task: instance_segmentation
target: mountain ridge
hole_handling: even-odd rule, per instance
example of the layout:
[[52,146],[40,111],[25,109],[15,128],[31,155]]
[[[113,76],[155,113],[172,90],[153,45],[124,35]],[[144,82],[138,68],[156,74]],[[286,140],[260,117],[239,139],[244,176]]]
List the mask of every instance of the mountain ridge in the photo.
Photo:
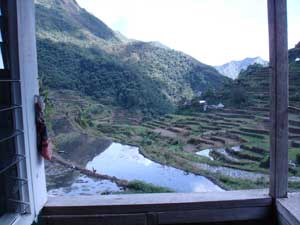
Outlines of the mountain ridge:
[[248,57],[242,60],[234,60],[219,66],[215,66],[215,67],[219,72],[225,76],[230,77],[228,78],[236,79],[241,71],[247,69],[248,66],[255,64],[260,64],[264,66],[268,65],[268,62],[260,57],[256,57],[250,58],[252,57]]
[[110,104],[117,104],[129,109],[136,109],[144,111],[163,113],[172,111],[181,99],[192,99],[196,92],[220,88],[224,82],[229,82],[229,79],[220,74],[212,67],[202,63],[184,53],[170,49],[157,42],[145,42],[133,40],[129,40],[123,35],[114,31],[99,19],[95,17],[79,6],[75,0],[36,0],[37,38],[39,69],[40,78],[44,85],[53,89],[68,89],[88,95]]

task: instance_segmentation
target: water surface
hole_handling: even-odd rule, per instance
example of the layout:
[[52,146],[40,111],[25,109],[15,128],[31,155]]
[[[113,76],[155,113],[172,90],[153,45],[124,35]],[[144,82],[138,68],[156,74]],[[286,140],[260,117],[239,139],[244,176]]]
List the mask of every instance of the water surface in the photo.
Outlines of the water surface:
[[69,196],[88,195],[99,195],[104,193],[121,192],[122,190],[114,183],[107,180],[100,180],[81,175],[73,182],[73,184],[67,187],[62,187],[54,189],[49,190],[48,193],[49,196]]
[[211,153],[212,149],[206,149],[204,150],[203,150],[196,152],[197,155],[209,158],[210,160],[214,160],[215,159],[211,156],[210,155],[210,151]]
[[106,150],[87,163],[86,169],[95,170],[99,173],[117,177],[117,178],[129,180],[139,180],[156,185],[169,188],[177,192],[199,192],[222,191],[222,189],[205,177],[196,175],[191,173],[187,173],[181,170],[169,166],[165,166],[145,158],[139,151],[138,147],[124,145],[117,143],[112,143]]

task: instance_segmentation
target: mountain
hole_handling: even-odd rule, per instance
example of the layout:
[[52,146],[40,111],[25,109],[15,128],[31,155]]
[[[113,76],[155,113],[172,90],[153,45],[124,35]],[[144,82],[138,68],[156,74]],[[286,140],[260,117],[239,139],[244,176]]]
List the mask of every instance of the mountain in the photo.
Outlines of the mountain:
[[214,67],[222,74],[230,78],[235,79],[236,79],[241,71],[247,69],[248,66],[251,65],[256,64],[260,64],[264,66],[268,65],[268,62],[259,57],[254,57],[256,58],[245,58],[244,60],[238,61],[232,61],[223,65]]
[[160,42],[156,41],[153,41],[148,43],[153,45],[153,46],[161,48],[170,50],[170,48],[169,47],[165,45]]
[[[228,105],[236,107],[249,108],[249,106],[255,107],[255,110],[268,112],[270,108],[270,93],[271,73],[268,67],[265,67],[259,64],[254,64],[247,67],[247,69],[241,71],[237,79],[232,82],[224,87],[216,96]],[[300,109],[300,88],[299,90],[300,82],[300,41],[296,46],[288,51],[289,63],[289,106],[294,107]]]
[[[248,92],[247,94],[252,96],[254,99],[254,104],[259,107],[264,104],[268,106],[270,97],[269,89],[271,82],[271,74],[268,68],[256,65],[248,67],[248,69],[242,72],[237,80],[240,84],[244,84]],[[288,51],[289,63],[289,106],[292,107],[300,108],[300,88],[299,90],[300,82],[300,61],[296,60],[300,58],[300,41],[296,46]],[[262,104],[258,105],[258,103],[259,102]]]
[[128,39],[118,32],[114,31],[101,21],[80,7],[75,0],[36,0],[36,18],[39,73],[42,84],[46,87],[54,90],[67,89],[89,96],[104,104],[117,105],[129,110],[136,110],[151,114],[172,112],[181,99],[191,99],[197,92],[209,89],[218,89],[229,80],[212,67],[204,64],[181,52],[173,50],[157,42],[144,42]]

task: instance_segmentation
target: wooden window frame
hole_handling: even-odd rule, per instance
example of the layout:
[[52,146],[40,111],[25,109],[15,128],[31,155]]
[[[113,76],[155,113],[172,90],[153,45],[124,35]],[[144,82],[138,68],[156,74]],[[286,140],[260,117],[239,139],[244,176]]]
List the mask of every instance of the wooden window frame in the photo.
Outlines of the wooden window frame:
[[[288,122],[288,60],[287,31],[287,0],[268,0],[269,41],[270,51],[270,69],[272,74],[271,97],[271,121],[270,176],[270,190],[254,190],[232,191],[217,193],[188,193],[119,195],[92,197],[85,196],[49,198],[43,210],[42,216],[45,224],[105,224],[140,225],[173,224],[254,220],[276,220],[277,210],[281,213],[281,218],[287,219],[281,224],[299,224],[299,218],[292,213],[296,220],[290,219],[288,215],[284,210],[291,212],[281,199],[287,200],[288,180]],[[45,192],[45,175],[41,170],[43,163],[36,151],[33,103],[33,97],[38,91],[36,49],[34,9],[33,0],[14,0],[17,4],[16,10],[17,20],[16,26],[18,31],[17,38],[19,46],[19,52],[18,63],[20,67],[20,73],[23,77],[22,88],[22,100],[25,104],[24,115],[26,134],[25,146],[29,155],[28,170],[32,182],[30,186],[31,200],[34,204],[32,214],[27,223],[24,218],[20,218],[15,224],[27,225],[32,218],[36,216],[46,200]],[[39,190],[40,183],[43,190]],[[285,221],[292,221],[291,223]]]
[[22,113],[24,141],[19,147],[25,149],[26,165],[26,174],[27,174],[30,209],[28,213],[24,214],[5,214],[1,219],[0,223],[6,225],[6,224],[21,225],[31,225],[33,221],[37,218],[41,210],[47,201],[46,186],[44,167],[44,163],[37,150],[36,141],[34,102],[34,97],[38,92],[38,84],[37,61],[36,49],[35,26],[34,1],[30,0],[8,0],[7,2],[8,12],[8,26],[10,65],[11,65],[10,70],[12,77],[17,78],[20,85],[22,108]]
[[287,197],[288,187],[288,101],[289,103],[288,94],[288,80],[289,75],[288,60],[288,43],[287,20],[287,0],[268,0],[268,10],[269,32],[269,44],[270,66],[272,78],[271,87],[271,112],[270,116],[271,120],[271,135],[270,139],[271,143],[270,152],[270,194],[274,199]]
[[270,182],[269,191],[263,190],[230,191],[223,193],[161,194],[139,195],[103,196],[98,198],[90,197],[71,197],[50,198],[43,212],[43,217],[47,223],[60,225],[70,222],[74,224],[80,224],[84,221],[93,224],[97,223],[104,224],[114,221],[122,220],[122,224],[168,224],[199,223],[256,220],[267,220],[270,224],[277,223],[281,224],[300,225],[300,215],[291,209],[294,203],[289,203],[290,199],[300,202],[300,195],[288,197],[288,50],[287,27],[287,0],[268,0],[269,47],[270,55],[270,70],[272,79],[270,91],[271,97],[271,111],[270,115],[271,121],[270,152]]

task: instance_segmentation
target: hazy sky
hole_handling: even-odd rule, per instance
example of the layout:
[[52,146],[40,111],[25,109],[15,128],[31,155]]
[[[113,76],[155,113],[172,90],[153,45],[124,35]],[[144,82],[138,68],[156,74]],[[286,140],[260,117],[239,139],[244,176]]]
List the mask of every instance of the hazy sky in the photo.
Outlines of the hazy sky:
[[[249,56],[250,57],[260,56],[268,60],[267,0],[77,0],[80,5],[99,18],[113,29],[119,31],[129,38],[146,41],[158,41],[172,48],[188,53],[204,63],[215,65],[222,64],[231,60],[239,60]],[[289,16],[289,47],[293,47],[300,39],[300,0],[288,0]]]

